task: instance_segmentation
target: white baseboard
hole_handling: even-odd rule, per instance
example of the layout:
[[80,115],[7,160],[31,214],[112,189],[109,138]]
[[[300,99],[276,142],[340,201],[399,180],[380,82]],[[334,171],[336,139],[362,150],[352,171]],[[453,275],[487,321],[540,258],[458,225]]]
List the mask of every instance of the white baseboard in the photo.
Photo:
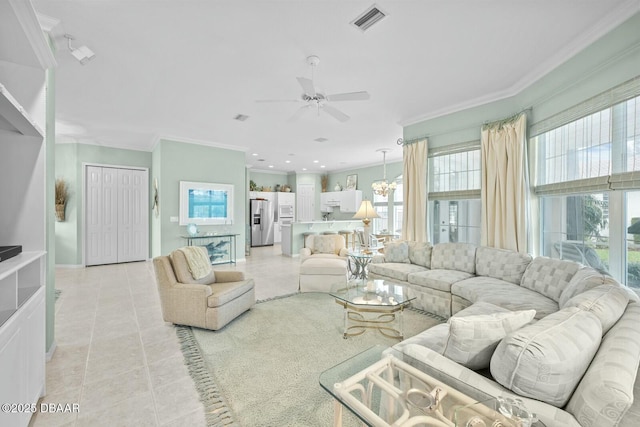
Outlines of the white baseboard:
[[86,266],[82,265],[66,264],[57,264],[56,263],[55,268],[83,268]]

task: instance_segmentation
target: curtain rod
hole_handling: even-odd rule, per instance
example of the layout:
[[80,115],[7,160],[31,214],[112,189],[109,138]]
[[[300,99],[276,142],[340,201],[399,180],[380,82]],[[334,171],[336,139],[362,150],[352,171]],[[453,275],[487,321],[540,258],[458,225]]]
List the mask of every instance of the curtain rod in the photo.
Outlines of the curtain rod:
[[501,129],[500,128],[505,125],[513,122],[519,119],[522,115],[527,113],[527,112],[531,113],[532,107],[524,109],[517,113],[507,118],[491,122],[485,122],[482,127],[482,130],[485,130],[495,128]]
[[428,135],[424,135],[422,136],[416,137],[409,140],[405,140],[402,138],[398,138],[397,141],[397,145],[401,146],[408,145],[427,139],[428,139]]

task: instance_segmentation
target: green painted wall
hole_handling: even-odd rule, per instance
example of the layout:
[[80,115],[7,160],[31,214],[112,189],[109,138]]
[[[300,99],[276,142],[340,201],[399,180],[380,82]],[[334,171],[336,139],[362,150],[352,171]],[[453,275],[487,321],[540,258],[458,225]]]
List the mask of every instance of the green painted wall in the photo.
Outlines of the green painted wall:
[[66,220],[62,222],[56,222],[55,227],[56,242],[55,261],[57,265],[82,265],[83,228],[82,202],[83,198],[83,164],[87,163],[114,166],[138,167],[151,169],[151,152],[103,147],[85,144],[74,143],[70,144],[55,144],[55,177],[64,179],[69,183],[70,199],[66,209]]
[[46,98],[45,145],[46,173],[45,177],[46,189],[46,203],[45,207],[46,217],[45,248],[47,252],[45,276],[46,290],[45,302],[46,308],[46,337],[45,348],[47,352],[51,350],[55,340],[55,263],[56,251],[55,218],[55,128],[56,73],[54,68],[46,71]]
[[512,97],[455,113],[405,126],[403,130],[404,139],[409,140],[425,136],[429,138],[429,147],[433,148],[480,139],[480,129],[483,123],[503,119],[528,108],[528,123],[532,124],[564,110],[628,80],[637,76],[640,71],[640,14],[639,12],[621,25],[528,87]]
[[[372,166],[329,174],[329,178],[328,191],[333,191],[337,182],[344,188],[346,184],[346,179],[347,175],[357,174],[357,190],[363,191],[363,200],[373,200],[373,195],[371,186],[372,182],[383,179],[383,164]],[[403,162],[386,163],[386,172],[387,180],[391,181],[399,176],[403,174]],[[353,213],[341,213],[338,209],[334,209],[334,211],[331,215],[331,219],[338,220],[352,219]]]
[[281,185],[286,184],[291,185],[290,180],[291,180],[290,175],[284,172],[280,173],[272,173],[260,172],[249,169],[250,180],[254,181],[258,187],[271,187],[272,191],[276,191],[275,190],[276,185]]
[[[240,234],[237,239],[238,247],[238,259],[243,259],[242,245],[245,240],[246,208],[246,189],[248,185],[246,179],[245,156],[244,152],[161,139],[153,152],[153,164],[159,164],[159,169],[153,171],[159,179],[160,212],[159,221],[160,231],[154,230],[152,234],[160,237],[160,245],[156,242],[152,245],[154,252],[159,245],[159,253],[155,252],[151,256],[165,255],[179,247],[184,246],[186,242],[181,236],[186,234],[186,227],[170,221],[171,217],[179,217],[179,182],[184,181],[229,184],[234,185],[234,224],[229,227],[229,231]],[[200,226],[199,228],[203,233],[221,231],[223,226]]]

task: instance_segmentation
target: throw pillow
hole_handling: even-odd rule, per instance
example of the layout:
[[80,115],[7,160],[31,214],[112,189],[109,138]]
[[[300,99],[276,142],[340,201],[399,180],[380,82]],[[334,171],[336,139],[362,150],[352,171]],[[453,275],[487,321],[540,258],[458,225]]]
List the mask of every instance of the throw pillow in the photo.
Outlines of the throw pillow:
[[475,370],[489,367],[492,355],[499,342],[510,333],[519,329],[531,321],[535,315],[535,310],[512,311],[468,316],[458,316],[449,318],[449,336],[442,354],[448,358],[469,368]]
[[313,253],[330,254],[335,254],[335,237],[332,235],[321,235],[317,236],[314,236],[314,246]]
[[409,254],[409,244],[405,241],[397,241],[393,242],[386,242],[384,245],[384,254],[386,262],[405,263],[410,263]]
[[624,312],[629,301],[628,295],[621,285],[609,284],[611,285],[601,285],[579,294],[570,299],[567,303],[565,307],[577,307],[583,310],[593,313],[601,322],[603,335],[617,322]]
[[535,323],[524,327],[504,338],[497,347],[491,359],[490,366],[491,374],[496,381],[508,389],[519,395],[539,400],[560,408],[564,407],[589,366],[600,345],[602,330],[600,322],[594,314],[575,307],[569,307],[549,315]]
[[215,275],[213,270],[206,276],[197,280],[194,279],[190,270],[188,264],[185,254],[179,250],[174,250],[169,256],[177,281],[181,283],[198,284],[208,285],[216,282]]

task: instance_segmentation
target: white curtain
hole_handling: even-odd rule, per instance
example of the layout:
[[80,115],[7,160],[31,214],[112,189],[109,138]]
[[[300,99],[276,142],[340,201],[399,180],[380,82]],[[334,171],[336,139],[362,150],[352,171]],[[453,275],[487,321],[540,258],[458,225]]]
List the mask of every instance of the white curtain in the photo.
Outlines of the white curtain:
[[522,252],[527,252],[526,207],[528,186],[527,181],[526,148],[526,115],[523,113],[515,118],[484,126],[481,139],[482,175],[481,197],[482,203],[481,241],[483,246],[502,248]]
[[403,216],[402,239],[419,242],[427,242],[428,238],[426,222],[427,204],[427,140],[425,139],[416,142],[408,144],[403,147]]

